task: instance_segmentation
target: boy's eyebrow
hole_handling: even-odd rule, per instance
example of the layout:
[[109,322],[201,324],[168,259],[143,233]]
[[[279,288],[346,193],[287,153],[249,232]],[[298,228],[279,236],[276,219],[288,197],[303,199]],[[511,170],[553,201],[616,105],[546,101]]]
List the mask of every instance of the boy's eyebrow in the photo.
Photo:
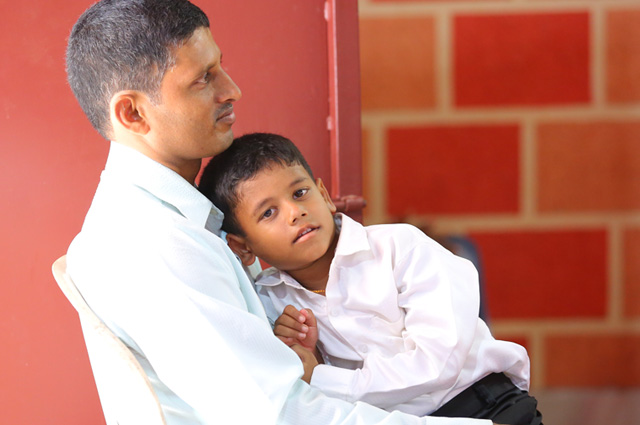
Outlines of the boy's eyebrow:
[[251,214],[252,218],[260,214],[264,208],[264,207],[270,203],[272,198],[265,198],[256,205]]
[[292,187],[303,182],[309,178],[305,176],[300,176],[302,177],[299,177],[290,183],[289,187]]

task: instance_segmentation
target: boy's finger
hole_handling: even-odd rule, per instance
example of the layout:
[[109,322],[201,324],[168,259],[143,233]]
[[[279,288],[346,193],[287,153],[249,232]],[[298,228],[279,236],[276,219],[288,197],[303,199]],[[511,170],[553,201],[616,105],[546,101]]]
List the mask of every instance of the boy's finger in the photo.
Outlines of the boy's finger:
[[282,313],[293,318],[301,323],[305,322],[305,316],[301,314],[301,312],[292,305],[287,305]]
[[306,338],[306,332],[300,332],[294,329],[284,326],[276,325],[274,328],[274,334],[279,337],[292,338],[301,340]]
[[304,323],[311,327],[313,327],[317,326],[317,321],[311,309],[303,309],[299,312],[306,317]]
[[304,323],[306,319],[301,315],[304,318],[301,322],[298,318],[290,316],[284,313],[275,320],[275,325],[279,325],[294,329],[301,332],[309,332],[309,327]]
[[275,322],[275,326],[281,326],[293,329],[299,332],[308,332],[308,326],[292,317],[287,315],[283,314]]

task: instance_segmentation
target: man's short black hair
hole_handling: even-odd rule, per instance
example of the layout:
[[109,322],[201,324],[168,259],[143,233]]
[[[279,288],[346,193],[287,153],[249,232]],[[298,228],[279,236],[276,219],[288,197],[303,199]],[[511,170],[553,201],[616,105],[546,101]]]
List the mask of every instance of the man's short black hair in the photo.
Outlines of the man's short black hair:
[[199,27],[209,27],[209,20],[202,10],[186,0],[102,0],[92,6],[82,14],[72,29],[67,46],[66,66],[69,83],[81,107],[96,130],[107,139],[112,138],[109,111],[109,105],[113,95],[122,90],[135,90],[143,92],[156,102],[160,102],[160,85],[165,73],[175,62],[173,50],[189,39]]
[[313,180],[312,171],[302,154],[290,140],[280,135],[269,133],[252,133],[236,138],[228,149],[213,158],[204,169],[199,185],[199,190],[208,198],[225,214],[222,229],[228,233],[246,236],[238,223],[234,213],[242,195],[237,192],[238,184],[251,179],[263,170],[275,166],[283,166],[302,165]]

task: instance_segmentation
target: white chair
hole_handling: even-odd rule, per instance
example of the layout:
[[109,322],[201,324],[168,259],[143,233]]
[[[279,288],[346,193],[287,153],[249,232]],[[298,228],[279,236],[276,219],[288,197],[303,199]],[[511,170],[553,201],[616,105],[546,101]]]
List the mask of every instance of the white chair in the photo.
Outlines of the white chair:
[[154,390],[142,367],[131,351],[91,310],[66,272],[66,255],[53,262],[52,270],[54,277],[63,293],[78,312],[91,365],[107,425],[166,425],[162,409]]

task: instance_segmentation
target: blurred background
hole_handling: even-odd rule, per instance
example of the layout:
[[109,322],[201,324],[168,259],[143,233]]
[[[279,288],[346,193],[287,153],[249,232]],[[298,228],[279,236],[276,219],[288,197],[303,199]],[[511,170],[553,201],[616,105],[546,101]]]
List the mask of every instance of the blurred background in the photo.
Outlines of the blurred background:
[[460,234],[475,242],[482,266],[489,323],[496,337],[515,341],[527,347],[532,361],[532,388],[549,412],[547,424],[640,423],[640,143],[640,2],[635,0],[459,0],[359,0],[364,180],[365,224],[410,220],[435,237]]

